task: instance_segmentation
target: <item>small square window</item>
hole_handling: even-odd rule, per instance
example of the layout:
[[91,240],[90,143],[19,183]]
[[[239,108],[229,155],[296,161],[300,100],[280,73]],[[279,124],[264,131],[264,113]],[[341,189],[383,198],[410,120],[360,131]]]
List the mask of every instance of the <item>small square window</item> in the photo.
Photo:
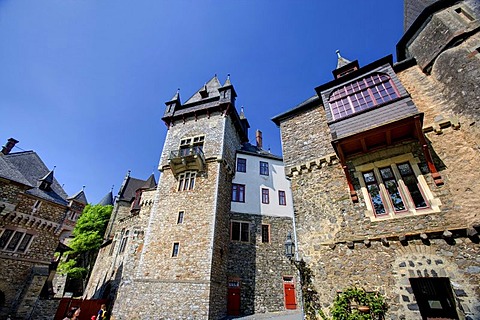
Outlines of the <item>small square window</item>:
[[237,158],[237,172],[246,172],[246,159],[242,158]]
[[269,166],[268,162],[266,162],[260,161],[260,175],[263,175],[268,176],[269,174]]
[[280,190],[278,191],[279,201],[279,205],[285,206],[286,204],[286,196],[285,191]]
[[269,243],[270,241],[270,226],[268,225],[262,225],[262,243]]
[[177,224],[182,224],[184,220],[184,211],[179,211],[177,220]]
[[172,254],[171,256],[173,257],[177,257],[179,253],[179,243],[177,242],[176,241],[173,245]]
[[239,222],[233,221],[235,222],[231,222],[231,240],[236,241],[245,242],[249,242],[249,223],[245,222]]
[[263,188],[262,189],[262,203],[265,204],[269,204],[269,189]]

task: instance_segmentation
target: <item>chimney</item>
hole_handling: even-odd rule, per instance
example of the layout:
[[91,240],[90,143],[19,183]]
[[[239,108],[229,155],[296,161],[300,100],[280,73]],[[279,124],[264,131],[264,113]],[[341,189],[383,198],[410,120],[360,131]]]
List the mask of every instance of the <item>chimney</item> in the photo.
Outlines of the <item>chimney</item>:
[[256,133],[256,144],[259,149],[262,149],[262,132],[259,130],[257,130]]
[[5,146],[2,147],[1,153],[5,154],[3,155],[8,155],[16,144],[16,143],[20,142],[19,141],[13,138],[9,138]]

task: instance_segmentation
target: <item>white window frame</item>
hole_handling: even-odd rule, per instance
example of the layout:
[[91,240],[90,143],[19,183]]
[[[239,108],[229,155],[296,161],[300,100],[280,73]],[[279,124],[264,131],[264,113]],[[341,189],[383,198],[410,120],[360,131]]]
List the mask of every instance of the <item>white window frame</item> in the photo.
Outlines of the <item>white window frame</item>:
[[[1,230],[0,231],[0,237],[2,237],[4,233],[8,230],[12,231],[12,233],[3,248],[0,248],[0,251],[12,253],[18,253],[23,254],[27,253],[36,235],[32,233],[27,231],[26,229],[22,229],[13,227],[6,227]],[[12,250],[7,249],[12,239],[16,232],[22,233],[21,237],[20,238],[15,246],[16,247]],[[31,237],[29,241],[25,247],[25,251],[18,251],[19,247],[26,235],[32,236]]]
[[[186,171],[180,174],[179,174],[178,178],[177,191],[179,192],[193,190],[195,189],[196,171]],[[188,176],[188,181],[186,178],[187,174]]]
[[[354,176],[360,181],[361,190],[367,209],[365,213],[372,221],[397,218],[405,216],[420,215],[428,214],[440,211],[441,202],[439,198],[435,198],[428,185],[418,166],[421,161],[410,153],[398,156],[361,165],[355,166],[355,171]],[[409,163],[417,179],[420,190],[427,204],[426,208],[417,208],[416,209],[407,187],[404,183],[403,179],[398,170],[396,164]],[[406,210],[399,212],[395,212],[388,193],[378,170],[385,167],[391,167],[398,185]],[[380,190],[380,195],[386,211],[386,214],[376,215],[370,196],[363,177],[363,172],[373,171]]]

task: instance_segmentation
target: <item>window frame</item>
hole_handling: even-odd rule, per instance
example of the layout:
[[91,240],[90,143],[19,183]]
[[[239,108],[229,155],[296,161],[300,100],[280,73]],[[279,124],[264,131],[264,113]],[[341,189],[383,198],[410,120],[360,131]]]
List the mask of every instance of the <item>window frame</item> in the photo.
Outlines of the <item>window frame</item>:
[[[389,74],[382,72],[373,72],[363,77],[342,85],[331,92],[328,98],[328,103],[333,121],[338,120],[349,116],[375,107],[396,99],[400,98],[400,94],[394,82]],[[382,75],[387,78],[382,79]]]
[[180,243],[178,242],[174,242],[172,246],[171,257],[172,258],[178,258],[180,250]]
[[[271,241],[270,225],[268,224],[262,224],[261,227],[261,242],[264,243],[270,243]],[[265,236],[266,234],[266,238]]]
[[259,161],[259,174],[265,176],[269,176],[269,163],[265,161]]
[[[230,224],[230,240],[234,242],[249,243],[250,243],[250,222],[238,220],[232,220]],[[238,240],[236,236],[234,239],[234,224],[238,224]],[[243,240],[246,239],[242,236],[247,235],[247,240]]]
[[183,224],[184,222],[185,211],[184,210],[180,210],[179,212],[178,210],[177,220],[177,224]]
[[119,252],[120,254],[124,252],[127,246],[129,235],[129,230],[125,230],[124,234],[122,231],[122,237],[120,243]]
[[186,171],[184,172],[183,172],[178,175],[177,192],[190,191],[195,189],[196,171]]
[[245,203],[246,193],[246,188],[245,184],[242,184],[232,183],[231,197],[231,201],[234,202],[236,202]]
[[[407,216],[427,214],[440,211],[441,202],[439,198],[435,198],[418,166],[421,161],[410,153],[382,160],[354,166],[356,171],[354,175],[358,180],[360,184],[361,190],[367,209],[365,213],[372,221],[386,219],[398,218],[403,216]],[[390,167],[398,184],[398,188],[406,208],[405,210],[395,210],[390,200],[390,196],[384,184],[379,169],[391,166]],[[410,192],[401,175],[397,166],[408,162],[416,180],[418,188],[425,202],[426,206],[422,207],[417,207],[412,198]],[[363,174],[370,171],[373,172],[379,187],[379,193],[386,212],[383,214],[376,214],[374,206],[370,194],[367,188],[368,184],[364,180]]]
[[269,189],[267,188],[261,188],[261,200],[262,204],[269,204]]
[[236,170],[237,172],[241,172],[246,173],[247,158],[242,158],[238,157],[237,160],[236,166]]
[[286,192],[283,190],[278,190],[278,193],[279,205],[284,206],[288,205],[286,203]]
[[[7,232],[11,232],[10,233],[5,240],[3,238],[4,244],[0,246],[0,251],[8,252],[13,253],[20,253],[22,254],[27,253],[35,237],[35,234],[31,233],[26,230],[17,228],[5,227],[0,233],[0,239],[2,239]],[[16,235],[20,235],[15,240],[13,243],[12,241]],[[29,239],[24,244],[24,242],[29,236]],[[23,249],[20,248],[23,247]]]

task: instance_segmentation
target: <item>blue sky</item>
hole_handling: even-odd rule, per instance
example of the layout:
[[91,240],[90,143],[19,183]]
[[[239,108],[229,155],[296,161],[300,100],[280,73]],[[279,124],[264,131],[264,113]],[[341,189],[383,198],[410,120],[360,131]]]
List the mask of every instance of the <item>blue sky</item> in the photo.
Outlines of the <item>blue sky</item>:
[[49,168],[56,166],[55,175],[70,196],[84,186],[88,200],[96,204],[113,186],[116,193],[127,171],[131,169],[133,177],[145,179],[154,171],[158,177],[157,165],[167,129],[161,120],[165,105],[179,88],[183,103],[216,73],[222,83],[229,72],[238,95],[236,108],[244,107],[251,126],[250,137],[252,142],[256,128],[263,131],[264,146],[276,154],[282,154],[279,130],[269,118],[289,109],[314,94],[314,87],[331,80],[336,63],[335,49],[339,49],[344,57],[364,65],[394,52],[403,31],[403,0],[345,0],[329,1],[283,0],[179,1],[69,0],[0,0],[0,142],[2,146],[10,136],[21,141],[13,151],[36,150]]

